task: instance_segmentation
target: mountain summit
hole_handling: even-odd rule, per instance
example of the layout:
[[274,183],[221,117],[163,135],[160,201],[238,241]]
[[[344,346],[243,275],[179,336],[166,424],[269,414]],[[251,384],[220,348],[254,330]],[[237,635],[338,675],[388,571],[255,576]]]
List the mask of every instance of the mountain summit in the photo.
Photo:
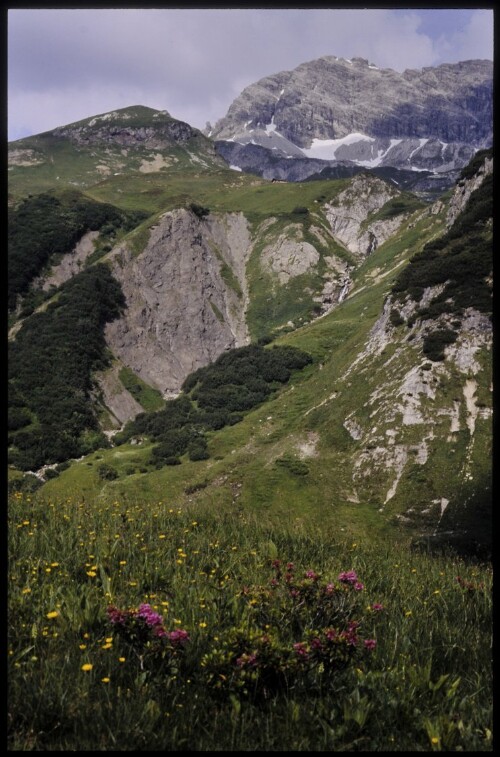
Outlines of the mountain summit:
[[268,76],[246,88],[233,102],[227,113],[208,134],[211,138],[225,143],[221,152],[233,162],[234,154],[241,145],[260,146],[272,151],[275,159],[281,157],[329,161],[330,165],[355,165],[369,168],[389,166],[416,171],[426,170],[440,174],[462,168],[470,159],[476,150],[490,145],[492,138],[492,61],[475,60],[399,72],[383,69],[362,58],[345,59],[327,56],[300,65],[296,69]]

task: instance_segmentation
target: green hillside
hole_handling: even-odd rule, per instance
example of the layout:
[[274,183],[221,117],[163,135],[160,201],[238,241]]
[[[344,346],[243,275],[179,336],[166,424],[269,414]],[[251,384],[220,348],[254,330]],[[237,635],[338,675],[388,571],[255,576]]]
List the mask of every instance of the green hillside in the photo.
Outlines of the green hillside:
[[[428,206],[406,192],[363,206],[374,185],[368,172],[344,215],[331,211],[351,179],[276,184],[227,169],[215,155],[208,139],[165,113],[138,106],[102,115],[9,145],[9,546],[9,748],[15,751],[133,750],[146,751],[492,751],[491,607],[492,499],[492,187],[489,173],[461,207],[458,190]],[[154,340],[163,329],[171,340],[183,317],[200,313],[202,340],[212,338],[219,355],[179,381],[179,392],[164,391],[141,375],[145,362],[163,358],[169,343]],[[491,156],[488,152],[462,173],[458,189],[465,191]],[[374,228],[390,232],[375,249],[357,246],[360,234]],[[239,348],[228,347],[227,323],[239,328]],[[182,353],[198,324],[192,323],[173,350]],[[338,223],[352,231],[342,241],[331,230]],[[198,312],[190,298],[196,281],[201,293]],[[139,354],[142,340],[155,348]],[[120,352],[132,337],[132,353]]]

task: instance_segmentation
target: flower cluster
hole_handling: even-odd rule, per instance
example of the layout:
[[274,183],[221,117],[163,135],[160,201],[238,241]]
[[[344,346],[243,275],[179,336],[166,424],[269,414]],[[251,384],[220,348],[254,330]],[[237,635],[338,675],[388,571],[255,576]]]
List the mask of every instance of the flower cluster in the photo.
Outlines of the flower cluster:
[[307,569],[301,577],[296,575],[294,563],[274,559],[271,564],[274,572],[268,586],[246,587],[241,591],[252,611],[253,619],[262,625],[274,625],[287,626],[295,634],[302,634],[306,628],[343,624],[347,618],[360,611],[358,598],[364,587],[354,570],[339,574],[337,581],[323,581],[321,575],[313,569]]
[[107,611],[108,619],[114,628],[115,632],[125,640],[133,649],[142,662],[146,656],[150,658],[168,658],[171,662],[177,654],[182,651],[186,644],[190,639],[188,632],[178,628],[168,632],[164,625],[163,617],[148,604],[144,603],[136,610],[121,610],[114,606],[108,606]]
[[353,570],[350,571],[339,573],[338,580],[343,583],[352,585],[355,590],[360,591],[364,590],[364,585],[358,579],[358,577],[355,571]]
[[[246,608],[245,624],[226,633],[214,649],[203,657],[202,666],[207,684],[213,689],[221,693],[251,697],[254,702],[295,686],[309,687],[331,685],[337,679],[334,675],[324,676],[341,670],[364,654],[372,652],[377,646],[374,638],[363,638],[359,592],[364,588],[354,570],[341,573],[336,582],[322,580],[321,575],[312,569],[305,571],[302,577],[296,575],[293,563],[283,563],[279,560],[272,560],[273,573],[267,585],[243,588],[240,595]],[[378,603],[374,603],[368,608],[372,615],[384,608]]]

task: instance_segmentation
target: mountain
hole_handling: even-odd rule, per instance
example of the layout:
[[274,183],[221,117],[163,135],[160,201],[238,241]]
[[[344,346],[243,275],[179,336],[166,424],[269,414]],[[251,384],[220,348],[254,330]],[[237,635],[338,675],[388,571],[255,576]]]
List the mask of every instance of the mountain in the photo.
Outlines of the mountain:
[[[327,56],[303,64],[292,70],[266,77],[244,89],[231,105],[226,115],[207,134],[216,141],[220,153],[232,164],[270,178],[301,180],[328,167],[389,167],[428,173],[421,177],[422,191],[433,191],[431,182],[436,181],[440,192],[444,178],[449,187],[457,177],[457,170],[466,165],[476,150],[492,144],[492,61],[474,60],[399,73],[389,69],[382,69],[362,58],[345,59]],[[257,145],[269,152],[256,151]]]
[[20,196],[57,187],[87,188],[107,179],[133,173],[148,174],[167,170],[177,172],[189,167],[224,166],[226,162],[217,156],[212,142],[191,126],[172,117],[166,112],[142,106],[131,106],[95,116],[33,136],[11,142],[8,146],[9,193],[11,203]]
[[408,534],[464,543],[469,548],[488,549],[491,488],[491,385],[492,151],[480,151],[460,174],[456,186],[431,204],[367,170],[347,177],[295,183],[274,182],[228,168],[205,136],[160,112],[131,107],[10,144],[11,168],[9,172],[9,473],[13,487],[44,483],[39,495],[53,496],[70,489],[119,501],[168,496],[183,504],[195,499],[250,511],[270,510],[275,517],[330,521],[354,534]]

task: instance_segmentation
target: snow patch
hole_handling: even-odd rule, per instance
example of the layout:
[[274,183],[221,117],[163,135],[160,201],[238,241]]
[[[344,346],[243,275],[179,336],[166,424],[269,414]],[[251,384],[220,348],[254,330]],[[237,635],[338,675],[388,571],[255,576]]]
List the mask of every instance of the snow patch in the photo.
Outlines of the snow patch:
[[268,135],[269,135],[276,132],[277,133],[276,129],[276,125],[274,123],[274,115],[273,115],[270,123],[266,125],[265,130]]
[[240,171],[241,173],[242,169],[242,168],[238,166],[234,165],[230,165],[229,167],[231,170]]
[[313,139],[311,148],[301,150],[307,157],[328,160],[334,160],[336,151],[339,147],[365,141],[373,143],[375,139],[358,132],[354,132],[342,138],[330,140]]

